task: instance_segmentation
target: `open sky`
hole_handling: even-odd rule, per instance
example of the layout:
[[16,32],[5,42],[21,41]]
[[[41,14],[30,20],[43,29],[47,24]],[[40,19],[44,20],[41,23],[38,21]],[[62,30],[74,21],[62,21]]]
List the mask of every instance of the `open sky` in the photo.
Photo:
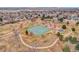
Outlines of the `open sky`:
[[79,0],[0,0],[0,7],[79,7]]

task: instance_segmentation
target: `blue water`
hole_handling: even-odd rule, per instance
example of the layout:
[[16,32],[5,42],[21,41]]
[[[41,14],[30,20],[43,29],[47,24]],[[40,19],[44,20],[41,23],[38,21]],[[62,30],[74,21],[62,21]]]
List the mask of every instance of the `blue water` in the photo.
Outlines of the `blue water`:
[[42,35],[49,31],[49,29],[48,28],[44,26],[38,25],[39,26],[34,26],[27,29],[29,33],[30,32],[31,32],[35,35],[41,36]]

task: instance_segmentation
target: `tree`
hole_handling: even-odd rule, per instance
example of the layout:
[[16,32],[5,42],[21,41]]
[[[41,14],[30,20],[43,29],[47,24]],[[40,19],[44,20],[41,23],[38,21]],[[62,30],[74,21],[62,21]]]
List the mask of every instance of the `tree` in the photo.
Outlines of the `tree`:
[[56,35],[59,37],[60,41],[63,41],[63,35],[59,34],[61,33],[59,32],[58,31]]
[[70,50],[68,46],[65,46],[63,49],[64,52],[70,52]]
[[0,22],[4,21],[3,20],[0,16]]
[[77,44],[75,48],[77,50],[79,50],[79,44]]
[[62,18],[57,19],[61,22],[63,22],[64,19]]
[[75,23],[77,24],[75,25],[79,25],[79,21]]
[[28,31],[26,29],[26,35],[28,35]]
[[52,19],[52,16],[47,15],[49,16],[45,17],[47,19]]
[[44,20],[45,18],[45,14],[43,14],[41,20]]
[[77,43],[77,38],[76,37],[68,36],[70,37],[66,37],[65,40],[65,41],[69,41],[70,43],[75,44]]
[[66,40],[73,44],[77,43],[77,38],[75,37],[70,36],[66,38]]
[[75,32],[75,28],[71,28],[72,31]]
[[60,32],[56,32],[58,33],[55,35],[60,36],[61,35]]
[[70,42],[73,44],[77,43],[77,38],[76,37],[72,37],[72,39],[70,39]]
[[66,25],[64,25],[63,24],[62,29],[66,29]]

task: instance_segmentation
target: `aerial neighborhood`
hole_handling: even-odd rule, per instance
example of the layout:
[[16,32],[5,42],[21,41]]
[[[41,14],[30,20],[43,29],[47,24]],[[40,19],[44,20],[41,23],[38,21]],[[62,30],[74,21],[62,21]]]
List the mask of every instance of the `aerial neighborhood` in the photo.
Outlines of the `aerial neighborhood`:
[[65,7],[67,8],[62,7],[58,8],[60,7],[28,7],[18,8],[20,7],[14,8],[9,8],[5,7],[7,8],[0,8],[0,51],[6,51],[4,52],[11,51],[23,51],[30,52],[28,51],[37,52],[42,52],[40,51],[47,52],[78,52],[79,50],[79,8],[69,8]]

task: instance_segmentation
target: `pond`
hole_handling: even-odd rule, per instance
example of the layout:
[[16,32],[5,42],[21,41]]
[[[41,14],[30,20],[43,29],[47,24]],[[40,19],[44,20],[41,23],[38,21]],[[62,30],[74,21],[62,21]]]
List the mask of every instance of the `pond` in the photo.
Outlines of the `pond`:
[[33,33],[35,35],[40,36],[44,34],[50,30],[46,27],[42,25],[37,25],[35,26],[30,27],[26,30],[29,32]]

